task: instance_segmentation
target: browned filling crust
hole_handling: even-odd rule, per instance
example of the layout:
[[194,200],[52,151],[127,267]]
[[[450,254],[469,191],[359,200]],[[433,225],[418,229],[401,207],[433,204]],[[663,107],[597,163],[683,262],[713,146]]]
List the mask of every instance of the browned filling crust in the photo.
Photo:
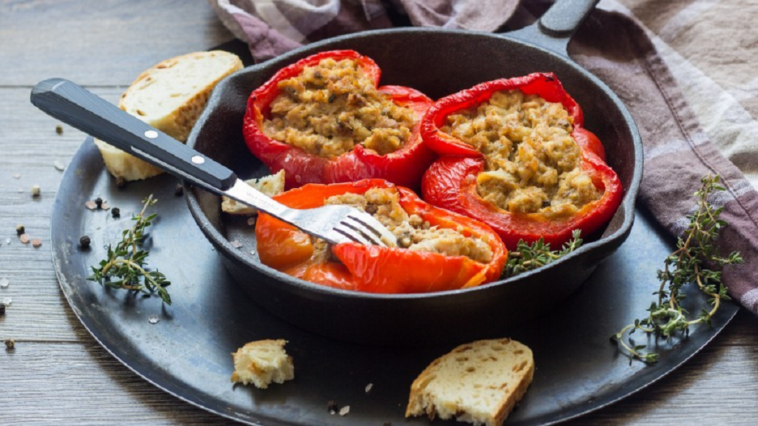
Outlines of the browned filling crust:
[[277,83],[281,91],[271,104],[271,117],[263,122],[263,132],[271,138],[298,147],[311,154],[327,158],[332,158],[351,151],[357,143],[384,155],[399,150],[409,138],[417,119],[415,113],[409,108],[397,105],[376,89],[373,82],[364,72],[357,61],[348,59],[339,61],[329,58],[312,67],[306,67],[300,75]]
[[[397,191],[385,188],[371,188],[363,194],[347,194],[329,197],[324,204],[339,204],[348,205],[371,214],[391,231],[398,240],[398,247],[416,251],[438,253],[448,256],[464,256],[478,262],[487,263],[491,261],[493,254],[490,246],[485,242],[475,237],[467,237],[457,230],[432,226],[417,215],[409,215],[402,207],[399,202],[399,195]],[[321,240],[316,240],[314,245],[316,250],[314,259],[329,259],[329,254],[326,244]]]
[[602,192],[595,187],[589,175],[581,169],[582,153],[580,147],[571,135],[573,128],[573,120],[560,103],[551,103],[536,95],[526,95],[519,90],[495,92],[489,101],[481,104],[476,108],[449,115],[446,124],[441,130],[469,144],[484,154],[486,162],[485,171],[477,176],[477,192],[484,199],[507,211],[514,213],[541,213],[549,217],[565,217],[573,214],[587,204],[602,197]]

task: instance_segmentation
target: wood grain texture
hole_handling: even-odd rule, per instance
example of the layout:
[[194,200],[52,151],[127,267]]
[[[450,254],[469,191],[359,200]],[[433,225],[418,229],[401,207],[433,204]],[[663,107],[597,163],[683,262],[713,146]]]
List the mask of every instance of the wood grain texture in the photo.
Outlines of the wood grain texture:
[[85,338],[82,343],[46,343],[18,342],[14,352],[0,354],[0,375],[4,387],[0,401],[0,410],[2,414],[2,424],[6,425],[35,423],[96,425],[109,424],[229,424],[233,423],[178,399],[150,384],[119,363],[90,338]]
[[[50,211],[62,173],[53,167],[56,161],[66,164],[83,140],[85,135],[64,125],[62,135],[55,134],[56,121],[36,110],[28,101],[30,87],[39,80],[54,76],[68,77],[113,102],[142,69],[170,56],[207,48],[232,38],[215,19],[204,0],[62,1],[0,0],[0,278],[9,278],[10,287],[0,290],[0,298],[13,297],[13,304],[0,320],[0,339],[12,337],[18,342],[16,350],[8,353],[0,344],[0,423],[4,425],[36,423],[55,424],[224,424],[228,421],[179,400],[148,383],[110,356],[81,326],[61,295],[52,267],[49,241]],[[758,418],[758,318],[744,311],[710,345],[675,372],[632,397],[570,423],[577,424],[753,424]],[[30,235],[42,238],[43,246],[37,249],[18,243],[14,226],[22,222]],[[34,200],[28,192],[33,184],[40,184],[43,196]]]
[[[62,124],[64,134],[58,135],[55,128],[60,123],[36,109],[29,101],[29,88],[0,88],[0,189],[0,278],[9,278],[9,288],[0,289],[0,300],[9,297],[14,301],[5,318],[0,318],[0,338],[7,336],[38,341],[79,341],[85,332],[79,327],[71,327],[78,322],[67,306],[60,290],[52,267],[50,240],[50,214],[57,189],[63,174],[54,167],[56,162],[65,165],[85,138],[86,134]],[[42,239],[42,246],[38,249],[19,243],[15,230],[18,224],[23,224],[29,237]],[[93,92],[115,104],[121,91],[114,88],[92,88]],[[35,183],[41,187],[41,197],[32,198],[30,191]]]
[[0,3],[0,86],[20,85],[30,86],[45,78],[61,77],[90,85],[113,85],[128,86],[141,71],[164,59],[193,51],[206,50],[232,38],[230,34],[215,17],[209,5],[201,0],[102,0],[98,1],[64,0],[5,0]]

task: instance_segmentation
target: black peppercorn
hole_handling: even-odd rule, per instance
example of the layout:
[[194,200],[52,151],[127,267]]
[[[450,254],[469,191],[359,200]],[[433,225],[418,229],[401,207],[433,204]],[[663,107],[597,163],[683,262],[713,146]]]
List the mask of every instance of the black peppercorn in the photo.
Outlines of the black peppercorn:
[[25,233],[25,228],[24,226],[19,224],[19,225],[16,226],[16,231],[19,236]]
[[95,204],[98,209],[102,208],[103,201],[102,198],[99,197],[94,200]]
[[5,315],[6,307],[4,303],[0,303],[0,316],[4,316]]
[[182,196],[184,191],[184,189],[182,185],[181,184],[177,184],[174,194],[176,196]]
[[4,341],[7,350],[13,350],[15,347],[15,341],[12,339],[8,339]]
[[83,249],[88,249],[91,243],[90,237],[89,237],[86,235],[85,235],[80,238],[80,247]]
[[119,188],[123,188],[126,184],[126,180],[122,177],[118,177],[117,179],[116,177],[116,186]]
[[111,213],[113,218],[119,218],[120,216],[120,209],[116,207],[115,206],[112,210],[111,208]]

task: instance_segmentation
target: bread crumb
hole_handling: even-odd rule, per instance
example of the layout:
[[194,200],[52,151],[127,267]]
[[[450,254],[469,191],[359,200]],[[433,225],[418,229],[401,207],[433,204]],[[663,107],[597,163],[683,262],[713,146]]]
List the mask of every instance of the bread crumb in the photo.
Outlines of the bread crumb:
[[231,377],[232,383],[241,383],[245,385],[253,384],[260,389],[267,389],[268,385],[273,382],[281,384],[285,381],[294,379],[294,368],[292,356],[288,356],[284,348],[287,341],[280,339],[278,340],[261,340],[248,343],[233,353],[234,365],[234,371]]
[[[272,197],[285,191],[285,173],[283,169],[277,173],[256,179],[247,180],[244,182],[266,195]],[[224,213],[236,215],[253,215],[257,214],[257,209],[238,202],[228,197],[222,196],[222,201],[221,208]]]

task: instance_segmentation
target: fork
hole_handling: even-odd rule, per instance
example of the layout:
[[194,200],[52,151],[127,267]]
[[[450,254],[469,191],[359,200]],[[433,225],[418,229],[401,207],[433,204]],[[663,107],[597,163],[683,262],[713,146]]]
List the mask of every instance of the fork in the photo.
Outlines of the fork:
[[238,178],[233,171],[125,112],[101,98],[70,81],[56,78],[42,81],[35,86],[31,93],[31,103],[48,114],[76,128],[117,147],[178,177],[219,195],[223,195],[242,203],[256,208],[329,243],[357,242],[365,245],[396,246],[398,241],[390,231],[371,215],[349,206],[333,205],[310,209],[291,209],[270,198]]

